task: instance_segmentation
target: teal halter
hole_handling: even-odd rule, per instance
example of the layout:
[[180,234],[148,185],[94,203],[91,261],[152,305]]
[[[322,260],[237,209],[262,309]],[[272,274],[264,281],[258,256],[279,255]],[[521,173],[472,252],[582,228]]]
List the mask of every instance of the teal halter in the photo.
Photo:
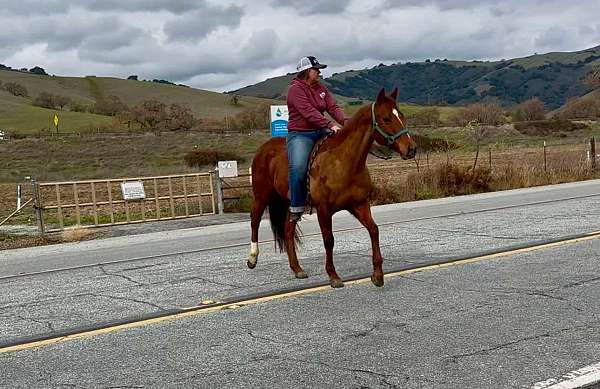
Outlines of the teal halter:
[[373,129],[377,131],[385,140],[387,148],[389,147],[398,139],[402,136],[408,134],[408,128],[404,127],[394,134],[390,134],[381,129],[377,123],[375,115],[375,103],[372,103],[372,117]]

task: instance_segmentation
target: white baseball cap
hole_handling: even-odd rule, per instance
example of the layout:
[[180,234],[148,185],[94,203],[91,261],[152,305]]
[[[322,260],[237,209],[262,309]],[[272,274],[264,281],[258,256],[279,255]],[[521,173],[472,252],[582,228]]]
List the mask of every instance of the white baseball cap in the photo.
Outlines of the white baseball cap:
[[298,72],[306,70],[312,68],[319,69],[323,69],[327,67],[327,65],[321,64],[318,61],[314,56],[305,56],[307,57],[302,57],[299,61],[297,65],[297,70]]

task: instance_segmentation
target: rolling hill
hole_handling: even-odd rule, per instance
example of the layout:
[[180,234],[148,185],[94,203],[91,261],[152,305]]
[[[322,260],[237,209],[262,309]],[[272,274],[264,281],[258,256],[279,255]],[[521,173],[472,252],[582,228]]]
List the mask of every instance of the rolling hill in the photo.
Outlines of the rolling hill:
[[[232,104],[230,95],[187,87],[145,81],[127,80],[105,77],[65,77],[41,75],[0,69],[0,82],[4,84],[13,82],[26,86],[29,98],[15,97],[4,91],[0,91],[0,128],[15,132],[36,132],[51,127],[51,119],[56,111],[37,107],[31,105],[32,100],[42,92],[46,92],[68,97],[80,104],[92,105],[97,99],[113,95],[117,96],[127,105],[132,106],[149,99],[158,100],[168,104],[174,103],[188,106],[196,117],[205,120],[221,120],[226,117],[263,104],[271,104],[272,100],[253,97],[241,97],[237,105]],[[85,113],[63,111],[61,115],[61,128],[67,132],[91,124],[102,125],[113,121],[110,117]]]
[[[590,88],[583,84],[582,80],[592,67],[600,64],[600,46],[592,48],[575,52],[555,52],[499,61],[457,61],[436,59],[423,62],[386,65],[381,64],[372,68],[360,70],[351,70],[332,75],[323,81],[333,93],[343,96],[364,99],[372,99],[382,86],[390,89],[397,86],[400,90],[400,101],[418,104],[439,104],[460,105],[483,101],[497,101],[506,107],[516,104],[537,95],[549,108],[559,108],[568,98],[580,96],[590,92]],[[288,84],[293,75],[286,75],[267,80],[258,84],[245,87],[229,93],[253,96],[276,97],[285,96]]]

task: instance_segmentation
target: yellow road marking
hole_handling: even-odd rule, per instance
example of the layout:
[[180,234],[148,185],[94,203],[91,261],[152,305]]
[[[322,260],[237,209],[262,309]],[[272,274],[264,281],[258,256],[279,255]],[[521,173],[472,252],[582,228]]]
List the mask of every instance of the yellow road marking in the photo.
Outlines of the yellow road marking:
[[[287,298],[324,291],[331,290],[330,286],[326,285],[262,297],[255,298],[214,307],[199,309],[200,305],[183,309],[185,311],[166,316],[142,320],[130,323],[117,325],[101,329],[85,331],[70,335],[1,348],[0,353],[8,353],[41,347],[64,342],[96,336],[157,323],[216,312]],[[386,279],[414,273],[445,268],[452,266],[468,264],[502,257],[557,247],[593,239],[600,237],[600,231],[596,231],[577,238],[535,246],[475,257],[442,264],[426,265],[421,267],[384,274]],[[344,285],[352,285],[365,283],[370,281],[370,276],[359,280],[346,281]]]

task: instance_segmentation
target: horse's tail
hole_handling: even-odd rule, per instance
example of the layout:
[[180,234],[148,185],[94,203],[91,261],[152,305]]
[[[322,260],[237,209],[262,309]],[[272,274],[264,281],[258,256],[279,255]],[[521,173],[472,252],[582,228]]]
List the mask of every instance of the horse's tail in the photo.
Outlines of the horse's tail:
[[[271,197],[268,205],[269,209],[269,214],[271,227],[274,237],[277,246],[282,253],[285,249],[285,227],[287,222],[288,210],[288,201],[275,192]],[[294,245],[297,246],[300,242],[300,231],[297,224],[294,233]]]

